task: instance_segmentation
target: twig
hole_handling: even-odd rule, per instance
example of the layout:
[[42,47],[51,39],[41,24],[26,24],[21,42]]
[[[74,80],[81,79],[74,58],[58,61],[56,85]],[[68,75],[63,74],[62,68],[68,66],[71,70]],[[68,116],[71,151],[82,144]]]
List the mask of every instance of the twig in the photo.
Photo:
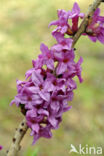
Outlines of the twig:
[[102,1],[103,0],[94,0],[93,4],[91,5],[90,6],[86,15],[79,28],[79,29],[75,35],[74,35],[73,39],[73,43],[72,47],[74,47],[74,46],[81,35],[81,34],[85,32],[87,26],[89,21],[93,15],[93,14],[98,7]]
[[[7,156],[16,156],[20,148],[20,144],[22,139],[26,132],[28,128],[27,124],[26,123],[26,119],[24,118],[22,122],[20,124],[18,128],[15,133],[15,135],[12,142],[11,146],[8,153],[7,152]],[[74,41],[72,47],[74,47],[74,46],[81,35],[83,33],[84,33],[86,28],[88,24],[88,22],[91,18],[94,12],[100,4],[102,1],[103,0],[94,0],[93,4],[91,5],[90,6],[88,11],[83,21],[80,26],[79,30],[77,32],[74,36],[73,39]]]
[[19,124],[18,130],[17,128],[14,136],[12,140],[12,143],[10,147],[9,151],[7,151],[7,156],[16,156],[18,152],[20,149],[20,144],[22,139],[27,131],[28,127],[26,123],[26,119],[24,117],[23,121]]

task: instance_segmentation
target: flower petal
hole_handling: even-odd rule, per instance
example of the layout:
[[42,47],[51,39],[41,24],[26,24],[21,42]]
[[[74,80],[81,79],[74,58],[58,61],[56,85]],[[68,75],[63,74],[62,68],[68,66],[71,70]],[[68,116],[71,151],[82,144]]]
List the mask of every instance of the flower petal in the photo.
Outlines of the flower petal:
[[62,62],[60,62],[56,70],[57,75],[63,74],[67,69],[67,64],[66,64]]

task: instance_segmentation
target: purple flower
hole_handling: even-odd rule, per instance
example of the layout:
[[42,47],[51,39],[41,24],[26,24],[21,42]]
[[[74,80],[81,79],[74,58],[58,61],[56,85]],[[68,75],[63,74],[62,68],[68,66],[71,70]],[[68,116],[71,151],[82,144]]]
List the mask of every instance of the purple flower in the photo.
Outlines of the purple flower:
[[48,49],[48,47],[44,44],[43,43],[40,45],[40,49],[42,53],[42,54],[39,55],[37,60],[33,60],[32,63],[33,63],[33,67],[36,69],[40,69],[43,65],[46,65],[48,69],[53,70],[54,68],[54,64],[53,55],[52,51]]
[[[77,32],[78,28],[78,26],[79,18],[83,19],[84,17],[84,13],[80,13],[80,9],[77,3],[74,3],[72,10],[73,11],[67,11],[67,12],[63,10],[58,10],[58,20],[54,21],[49,24],[49,26],[55,25],[58,27],[51,33],[54,34],[56,32],[60,32],[61,34],[65,34],[65,33],[69,35],[73,35]],[[68,20],[72,20],[72,27],[70,24],[69,26]]]
[[[69,10],[69,19],[72,19],[72,25],[71,30],[73,33],[74,34],[78,29],[79,16],[80,18],[84,18],[84,13],[80,13],[80,9],[77,3],[76,2],[74,3],[71,13]],[[70,30],[68,30],[69,32],[70,35]]]
[[31,135],[34,136],[33,143],[34,145],[38,139],[42,137],[48,138],[48,139],[52,137],[51,127],[52,126],[48,125],[45,127],[40,127],[39,133],[34,133],[34,131],[31,132]]
[[50,100],[50,93],[49,95],[48,90],[45,89],[48,83],[49,82],[44,80],[42,75],[36,71],[35,70],[32,74],[32,82],[33,82],[35,86],[35,90],[37,90],[37,92],[43,100],[47,101],[48,103]]
[[69,16],[68,12],[67,12],[64,10],[58,10],[57,14],[58,12],[58,17],[59,19],[55,21],[52,21],[49,25],[49,26],[56,25],[57,25],[57,27],[53,32],[53,33],[56,32],[60,31],[62,35],[63,34],[66,33],[68,28],[69,28],[68,20],[68,16]]
[[[56,129],[60,126],[59,125],[62,120],[62,116],[64,112],[69,111],[72,107],[68,105],[68,101],[71,101],[73,98],[73,90],[77,88],[75,81],[72,79],[77,75],[81,83],[82,80],[81,75],[81,68],[80,66],[82,62],[82,58],[76,64],[74,61],[75,56],[74,51],[75,50],[71,49],[72,40],[64,38],[65,37],[59,34],[61,33],[56,33],[56,39],[58,43],[56,43],[62,47],[60,49],[54,47],[57,45],[53,46],[52,47],[50,51],[46,46],[42,44],[41,47],[42,54],[38,61],[39,61],[38,64],[45,64],[39,60],[46,60],[45,65],[46,63],[47,69],[44,69],[42,65],[40,68],[34,68],[37,67],[33,65],[33,68],[27,71],[25,75],[26,77],[26,81],[23,81],[17,80],[17,94],[14,99],[13,101],[12,99],[11,105],[15,103],[16,105],[21,107],[22,111],[25,110],[25,113],[28,127],[32,129],[31,134],[34,137],[33,144],[37,141],[40,137],[51,138],[52,134],[51,129]],[[49,62],[48,62],[51,58],[55,63],[57,60],[57,66],[52,69],[51,67],[49,70]],[[55,56],[58,52],[62,57],[59,58]],[[50,54],[53,53],[52,55]]]
[[60,32],[56,32],[54,33],[53,34],[53,35],[57,41],[58,43],[53,46],[52,46],[51,50],[54,51],[59,51],[59,52],[63,50],[71,50],[73,40],[69,38],[64,38],[64,34],[63,36]]
[[78,77],[80,82],[83,82],[83,80],[81,76],[81,72],[82,70],[81,65],[83,61],[82,57],[80,57],[79,61],[77,63],[73,62],[69,64],[67,64],[67,68],[68,68],[64,73],[63,75],[65,76],[63,77],[67,79],[68,78],[74,78],[76,75]]
[[[74,60],[75,58],[74,50],[72,47],[72,42],[73,42],[72,38],[66,38],[65,34],[70,30],[73,31],[72,34],[78,29],[78,21],[79,17],[83,18],[83,14],[80,13],[80,10],[76,2],[72,10],[67,12],[63,10],[58,10],[58,20],[51,23],[50,25],[57,25],[57,27],[52,33],[53,37],[55,38],[57,43],[53,45],[50,49],[44,44],[43,43],[40,45],[40,49],[41,53],[38,57],[38,59],[32,61],[33,67],[26,72],[25,77],[25,81],[23,81],[17,80],[17,94],[14,99],[13,101],[12,99],[11,105],[15,103],[16,105],[21,107],[21,110],[26,117],[27,124],[28,126],[31,130],[31,134],[33,137],[33,144],[35,144],[38,139],[42,137],[49,138],[53,137],[52,136],[52,130],[58,128],[62,119],[63,113],[70,110],[71,106],[67,102],[72,101],[74,93],[73,92],[77,87],[76,83],[73,79],[76,75],[79,79],[81,83],[82,82],[81,73],[81,67],[82,59],[81,57],[77,63],[76,64]],[[73,24],[72,27],[68,24],[68,19],[72,19]]]
[[88,35],[88,37],[92,40],[90,41],[96,42],[98,39],[103,45],[104,41],[104,17],[98,15],[100,15],[100,10],[101,9],[97,8],[92,18],[89,22],[88,26],[86,30],[86,33],[83,35]]
[[66,70],[67,72],[67,70],[71,64],[72,62],[73,64],[74,58],[74,53],[73,49],[69,51],[67,51],[64,53],[63,54],[62,60],[60,61],[57,67],[56,72],[58,75],[63,74]]
[[0,150],[4,149],[2,148],[4,147],[0,145]]

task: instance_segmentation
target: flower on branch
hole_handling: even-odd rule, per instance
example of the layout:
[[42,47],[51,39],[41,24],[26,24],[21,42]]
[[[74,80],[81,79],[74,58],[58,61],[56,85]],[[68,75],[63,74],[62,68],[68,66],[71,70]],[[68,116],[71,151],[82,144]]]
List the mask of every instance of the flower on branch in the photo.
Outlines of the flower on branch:
[[100,10],[98,7],[95,12],[88,25],[86,29],[86,31],[85,35],[89,35],[87,36],[89,37],[91,41],[96,42],[98,39],[103,45],[104,43],[104,17],[102,16],[100,16]]
[[[80,13],[80,9],[77,3],[74,3],[72,10],[73,11],[58,10],[58,20],[51,22],[49,26],[53,25],[57,26],[55,30],[52,31],[52,36],[56,39],[56,43],[49,49],[43,42],[40,46],[41,53],[36,60],[32,60],[33,67],[26,72],[25,77],[25,81],[17,80],[17,94],[11,102],[10,106],[15,103],[17,107],[21,107],[21,112],[26,116],[22,123],[20,123],[19,128],[20,131],[17,130],[15,136],[18,141],[12,144],[9,151],[9,155],[15,155],[20,146],[20,142],[29,127],[31,130],[31,134],[33,137],[33,144],[35,144],[38,139],[42,137],[48,138],[52,138],[52,130],[59,128],[59,125],[62,120],[63,113],[69,111],[71,107],[68,102],[73,100],[74,90],[78,87],[73,77],[77,76],[80,83],[83,81],[81,74],[82,70],[81,65],[83,61],[82,57],[75,63],[75,48],[73,48],[75,44],[81,35],[87,35],[95,43],[98,39],[102,43],[104,43],[104,17],[100,16],[100,9],[97,9],[101,2],[101,0],[95,0],[91,6],[86,16],[82,13]],[[79,27],[79,20],[84,18],[84,20]],[[21,129],[23,132],[20,136]],[[24,132],[21,128],[21,125],[23,129],[24,127]],[[0,146],[0,150],[4,147]],[[69,24],[69,21],[71,21],[72,24]]]
[[54,45],[49,49],[46,45],[42,43],[40,46],[40,49],[42,53],[39,55],[37,60],[33,60],[32,62],[33,64],[33,68],[27,71],[25,77],[26,75],[26,80],[24,81],[17,80],[17,94],[14,99],[11,103],[11,106],[14,102],[18,107],[19,105],[26,116],[26,118],[28,127],[32,129],[31,134],[34,137],[33,144],[37,141],[40,137],[51,138],[52,134],[52,129],[56,129],[59,127],[59,123],[62,121],[62,117],[63,113],[71,109],[71,106],[67,105],[69,101],[72,101],[73,97],[73,91],[77,88],[76,83],[73,79],[77,75],[81,83],[82,82],[81,73],[81,67],[82,59],[80,59],[77,63],[73,60],[75,59],[74,49],[70,47],[72,47],[72,44],[73,40],[69,38],[65,38],[65,36],[59,32],[54,32],[54,34],[53,34],[56,39],[57,43]]
[[[56,32],[60,32],[61,34],[65,34],[65,33],[69,35],[73,35],[77,32],[78,28],[78,26],[79,18],[83,19],[84,17],[84,13],[80,13],[80,9],[77,3],[74,3],[72,10],[73,11],[67,11],[67,12],[64,10],[58,10],[58,20],[54,21],[49,24],[49,26],[56,25],[57,27],[52,33]],[[69,20],[72,20],[72,27],[69,23]]]
[[[76,75],[81,83],[83,80],[81,76],[81,72],[82,70],[81,65],[83,61],[82,57],[75,63],[75,49],[72,48],[73,40],[72,36],[74,36],[78,30],[79,26],[79,19],[84,19],[84,13],[80,13],[80,9],[77,3],[74,4],[72,11],[58,10],[58,20],[51,22],[49,26],[54,25],[58,27],[52,31],[52,36],[56,39],[56,43],[49,49],[43,42],[40,46],[41,53],[36,60],[32,60],[33,67],[27,71],[25,75],[26,79],[23,81],[17,80],[17,94],[14,99],[11,103],[11,105],[15,103],[18,106],[20,106],[22,112],[26,117],[27,124],[30,129],[31,127],[31,134],[33,137],[33,145],[40,137],[51,138],[52,136],[52,130],[58,128],[60,123],[62,120],[62,116],[64,112],[68,111],[72,108],[67,102],[72,101],[73,97],[73,93],[77,86],[74,78]],[[86,31],[83,35],[87,35],[93,41],[99,40],[102,43],[104,43],[104,17],[100,16],[100,9],[97,9],[91,19],[90,18],[87,26]],[[72,25],[68,24],[70,19],[72,21]]]

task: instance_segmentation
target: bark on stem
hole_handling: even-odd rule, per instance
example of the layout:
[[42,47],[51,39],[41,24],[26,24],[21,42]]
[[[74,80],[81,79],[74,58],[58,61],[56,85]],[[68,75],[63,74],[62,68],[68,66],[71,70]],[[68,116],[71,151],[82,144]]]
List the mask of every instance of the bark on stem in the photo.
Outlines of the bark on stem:
[[21,147],[20,146],[21,141],[27,131],[28,127],[26,123],[26,119],[24,118],[22,122],[21,122],[16,130],[15,134],[12,140],[12,143],[8,152],[7,151],[7,156],[16,156]]
[[93,4],[91,5],[90,6],[86,15],[79,28],[77,32],[73,37],[73,43],[72,47],[74,47],[74,46],[81,35],[81,34],[85,32],[87,26],[89,21],[93,15],[93,14],[98,7],[102,1],[103,0],[94,0]]
[[[15,133],[12,143],[9,150],[7,154],[7,156],[16,156],[20,148],[20,144],[24,136],[27,131],[28,127],[26,123],[26,119],[24,118],[22,122],[20,124],[18,128]],[[77,32],[73,37],[73,43],[72,47],[74,47],[74,46],[81,35],[83,33],[84,33],[88,24],[88,22],[91,18],[94,12],[98,7],[102,1],[103,0],[94,0],[93,4],[91,5],[90,6],[86,15],[83,21],[80,26],[78,31]]]

